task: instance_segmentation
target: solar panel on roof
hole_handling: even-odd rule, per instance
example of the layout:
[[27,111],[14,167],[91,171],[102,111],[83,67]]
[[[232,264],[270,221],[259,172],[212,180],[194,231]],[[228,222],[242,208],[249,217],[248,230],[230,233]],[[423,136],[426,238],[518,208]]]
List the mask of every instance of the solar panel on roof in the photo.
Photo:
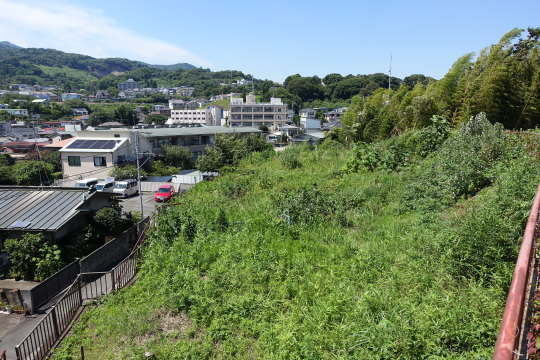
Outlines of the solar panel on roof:
[[114,140],[75,140],[74,142],[67,146],[67,148],[74,149],[113,149],[116,145],[116,141]]

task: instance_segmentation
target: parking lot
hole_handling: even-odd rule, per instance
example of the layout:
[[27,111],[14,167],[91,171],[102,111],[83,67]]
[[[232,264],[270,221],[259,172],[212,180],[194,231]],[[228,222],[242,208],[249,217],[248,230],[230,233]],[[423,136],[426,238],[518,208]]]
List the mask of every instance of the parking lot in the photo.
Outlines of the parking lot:
[[[160,206],[163,204],[155,202],[154,197],[154,192],[142,192],[142,198],[144,217],[152,214],[158,206]],[[140,197],[138,194],[125,199],[121,199],[121,204],[123,208],[123,211],[128,212],[136,211],[140,212]]]

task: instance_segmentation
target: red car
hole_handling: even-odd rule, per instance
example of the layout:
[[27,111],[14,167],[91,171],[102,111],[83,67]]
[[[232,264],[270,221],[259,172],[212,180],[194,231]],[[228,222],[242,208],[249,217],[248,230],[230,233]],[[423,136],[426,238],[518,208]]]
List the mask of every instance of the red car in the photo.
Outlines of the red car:
[[175,194],[175,190],[173,186],[171,185],[161,185],[157,191],[156,190],[155,196],[154,198],[156,202],[165,202],[170,200]]

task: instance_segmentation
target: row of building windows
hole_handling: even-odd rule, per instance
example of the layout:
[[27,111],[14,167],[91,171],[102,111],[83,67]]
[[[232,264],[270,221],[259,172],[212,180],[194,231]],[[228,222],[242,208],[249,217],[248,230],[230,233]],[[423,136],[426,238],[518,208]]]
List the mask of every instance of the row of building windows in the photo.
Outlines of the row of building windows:
[[187,120],[202,121],[206,121],[206,118],[198,118],[192,117],[194,118],[190,117],[188,118],[176,117],[172,117],[172,120],[182,120],[186,121]]
[[163,146],[174,145],[186,146],[187,145],[205,145],[213,143],[213,138],[209,136],[194,136],[192,137],[165,138],[157,139],[153,139],[152,144],[153,148],[162,148]]
[[274,123],[272,122],[259,122],[255,123],[251,122],[231,121],[230,124],[233,127],[249,127],[265,125],[268,126],[274,126]]
[[266,107],[251,107],[248,106],[244,107],[233,107],[231,108],[231,112],[282,112],[282,108]]
[[[101,167],[106,167],[107,165],[106,161],[106,157],[102,157],[94,156],[93,158],[94,166]],[[81,157],[79,156],[68,156],[68,165],[71,166],[81,166]]]
[[186,112],[172,111],[172,114],[175,115],[200,115],[204,116],[206,115],[206,111],[195,111],[191,112],[191,111]]
[[282,115],[277,115],[274,119],[274,115],[270,114],[266,114],[262,115],[258,114],[245,114],[241,115],[237,114],[233,114],[231,118],[234,120],[272,120],[276,119],[278,120],[282,120]]

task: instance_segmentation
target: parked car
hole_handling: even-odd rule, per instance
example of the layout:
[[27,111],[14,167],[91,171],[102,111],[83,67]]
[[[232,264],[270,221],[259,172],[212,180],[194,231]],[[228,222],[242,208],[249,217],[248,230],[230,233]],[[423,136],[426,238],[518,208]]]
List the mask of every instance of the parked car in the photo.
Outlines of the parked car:
[[95,187],[96,191],[101,192],[113,192],[114,185],[114,181],[112,180],[106,180],[102,181],[99,181],[96,185]]
[[165,202],[170,200],[176,193],[173,185],[161,185],[157,191],[156,190],[155,196],[154,198],[156,202]]
[[80,180],[75,183],[75,187],[86,188],[90,189],[94,189],[99,180],[96,178],[87,178],[89,179],[84,179]]
[[138,183],[136,179],[128,179],[126,180],[118,181],[115,185],[113,191],[114,194],[122,197],[126,198],[137,193],[138,193]]

